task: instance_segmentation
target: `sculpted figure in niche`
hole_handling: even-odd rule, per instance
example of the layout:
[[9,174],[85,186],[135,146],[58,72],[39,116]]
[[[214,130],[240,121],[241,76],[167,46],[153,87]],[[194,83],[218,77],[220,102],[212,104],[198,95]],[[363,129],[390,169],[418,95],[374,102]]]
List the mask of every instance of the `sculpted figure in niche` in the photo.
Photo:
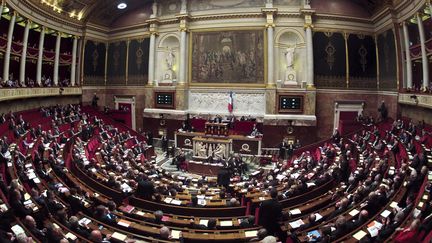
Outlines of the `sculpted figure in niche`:
[[166,62],[168,70],[172,70],[175,63],[175,55],[172,48],[171,47],[168,51],[166,59]]
[[287,65],[287,69],[291,69],[293,68],[294,60],[295,47],[290,47],[286,49],[285,56]]

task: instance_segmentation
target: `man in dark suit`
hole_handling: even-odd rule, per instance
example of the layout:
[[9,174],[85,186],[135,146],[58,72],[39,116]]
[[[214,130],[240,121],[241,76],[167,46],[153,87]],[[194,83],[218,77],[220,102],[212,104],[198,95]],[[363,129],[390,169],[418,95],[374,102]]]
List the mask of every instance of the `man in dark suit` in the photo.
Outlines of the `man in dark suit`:
[[229,170],[225,167],[223,168],[221,168],[218,173],[217,180],[218,185],[225,186],[223,187],[228,188],[230,181],[231,174],[230,174]]
[[152,197],[155,191],[155,189],[153,183],[146,177],[144,177],[140,182],[139,180],[137,191],[137,195],[143,197],[144,199],[151,200]]
[[278,193],[276,189],[272,189],[270,193],[271,199],[262,202],[260,206],[259,217],[259,224],[267,230],[270,235],[275,235],[282,241],[280,242],[285,242],[287,237],[286,233],[281,228],[278,222],[283,217],[282,212],[282,206],[278,200]]

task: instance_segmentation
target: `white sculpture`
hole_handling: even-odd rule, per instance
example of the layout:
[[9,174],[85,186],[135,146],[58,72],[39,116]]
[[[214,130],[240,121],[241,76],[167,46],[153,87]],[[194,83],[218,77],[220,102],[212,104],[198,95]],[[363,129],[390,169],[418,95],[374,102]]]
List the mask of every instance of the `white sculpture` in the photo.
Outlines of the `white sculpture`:
[[287,70],[285,72],[285,80],[284,85],[297,85],[296,75],[296,71],[294,69],[294,60],[295,50],[295,46],[293,47],[286,48],[285,57]]
[[266,0],[266,8],[272,8],[273,6],[273,0]]
[[285,56],[287,65],[287,69],[292,69],[293,67],[294,59],[295,47],[290,47],[286,49]]
[[181,3],[181,8],[180,13],[186,13],[187,11],[187,0],[182,0]]
[[152,5],[152,12],[151,17],[157,17],[157,13],[158,9],[157,3],[155,0]]
[[172,70],[175,63],[175,55],[172,48],[171,47],[168,51],[168,53],[166,59],[167,66],[168,70]]

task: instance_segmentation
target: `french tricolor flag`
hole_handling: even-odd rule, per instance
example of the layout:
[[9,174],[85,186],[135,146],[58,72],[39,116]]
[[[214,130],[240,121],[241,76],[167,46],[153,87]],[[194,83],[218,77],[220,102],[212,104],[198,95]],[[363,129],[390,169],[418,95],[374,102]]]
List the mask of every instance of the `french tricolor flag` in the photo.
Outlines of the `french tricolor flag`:
[[228,103],[228,110],[231,114],[232,112],[234,107],[233,106],[233,93],[234,92],[230,91]]

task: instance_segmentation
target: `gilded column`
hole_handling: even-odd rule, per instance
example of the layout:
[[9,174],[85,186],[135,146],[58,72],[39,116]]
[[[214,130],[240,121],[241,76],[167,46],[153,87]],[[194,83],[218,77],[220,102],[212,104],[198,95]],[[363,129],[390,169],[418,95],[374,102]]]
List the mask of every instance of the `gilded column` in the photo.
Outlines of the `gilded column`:
[[429,85],[429,63],[426,50],[425,41],[425,36],[423,23],[422,18],[418,12],[417,15],[417,21],[418,25],[419,33],[421,44],[422,61],[423,77],[423,82],[422,86],[424,87],[428,87]]
[[55,53],[54,68],[53,81],[55,86],[59,85],[58,84],[59,78],[59,64],[60,52],[61,38],[61,34],[59,31],[57,34],[56,40]]
[[405,83],[407,88],[412,88],[412,62],[410,52],[410,47],[409,36],[408,27],[406,21],[404,21],[403,23],[403,27],[404,41],[405,47],[406,67],[406,81]]
[[29,29],[30,31],[31,20],[27,20],[26,26],[24,31],[23,42],[23,46],[21,58],[20,63],[20,73],[19,80],[20,82],[24,82],[26,77],[25,78],[26,74],[25,70],[26,66],[26,60],[28,45]]
[[74,36],[73,39],[72,57],[71,71],[71,75],[70,80],[71,86],[75,86],[76,82],[76,67],[77,51],[77,47],[78,37],[76,36]]
[[349,71],[349,52],[348,43],[349,33],[344,33],[345,46],[346,56],[345,55],[346,61],[345,59],[346,63],[346,87],[348,90],[349,86],[349,74],[350,76]]
[[7,45],[5,54],[4,59],[3,79],[5,81],[9,79],[9,72],[10,60],[11,48],[13,39],[13,35],[16,17],[16,12],[14,12],[11,17],[9,25],[8,37],[7,41]]
[[38,55],[37,66],[37,75],[36,80],[39,86],[43,85],[42,84],[42,71],[43,55],[44,47],[45,31],[45,27],[42,27],[41,29],[39,41],[38,51],[39,51]]

